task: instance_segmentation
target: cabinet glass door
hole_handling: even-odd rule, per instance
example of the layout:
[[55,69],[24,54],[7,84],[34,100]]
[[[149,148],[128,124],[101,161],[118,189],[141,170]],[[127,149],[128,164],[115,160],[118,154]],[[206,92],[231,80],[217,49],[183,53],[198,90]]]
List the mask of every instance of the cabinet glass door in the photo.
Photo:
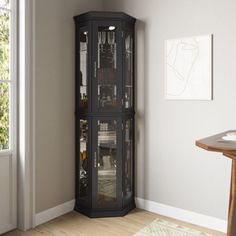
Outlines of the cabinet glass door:
[[80,95],[80,100],[79,105],[81,110],[82,109],[86,110],[88,107],[88,35],[88,31],[86,27],[85,28],[81,28],[79,32],[79,65],[80,71],[77,73],[79,73],[79,77]]
[[80,119],[80,149],[79,164],[80,162],[79,169],[80,173],[79,182],[79,196],[81,200],[87,201],[89,196],[89,178],[88,151],[88,131],[89,129],[88,120]]
[[95,90],[97,94],[96,101],[97,106],[96,109],[106,111],[118,110],[121,106],[121,88],[121,76],[119,76],[121,71],[121,52],[119,49],[121,44],[119,38],[121,33],[118,29],[118,25],[112,23],[109,25],[97,25],[95,33],[97,36],[96,49],[95,67],[95,71],[94,75],[96,78],[97,84]]
[[132,108],[133,106],[133,67],[134,69],[133,60],[134,57],[133,52],[134,48],[133,47],[133,34],[130,32],[125,32],[124,41],[125,56],[124,61],[124,105],[126,109]]
[[97,169],[96,174],[96,184],[97,192],[96,190],[95,200],[98,207],[104,207],[105,204],[107,207],[117,205],[119,205],[121,200],[121,154],[119,146],[120,146],[120,132],[119,128],[120,124],[120,121],[113,119],[98,119],[97,122],[97,154],[96,159],[94,164]]
[[124,203],[127,205],[132,198],[133,194],[133,170],[132,165],[133,167],[133,147],[134,143],[133,136],[133,119],[128,119],[125,121],[124,138],[124,191]]

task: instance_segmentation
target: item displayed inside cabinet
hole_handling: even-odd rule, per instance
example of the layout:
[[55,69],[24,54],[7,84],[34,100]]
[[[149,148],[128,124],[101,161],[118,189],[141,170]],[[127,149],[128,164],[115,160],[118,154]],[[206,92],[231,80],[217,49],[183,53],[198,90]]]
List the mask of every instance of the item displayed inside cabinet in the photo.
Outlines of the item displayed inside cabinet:
[[115,107],[118,105],[117,102],[117,68],[116,35],[116,26],[106,26],[104,27],[98,27],[98,60],[97,58],[98,64],[97,70],[98,86],[98,103],[100,108],[109,107]]
[[98,84],[103,85],[116,85],[117,81],[117,70],[113,68],[101,68],[99,69],[98,70],[98,75],[97,73],[98,80]]
[[132,194],[132,185],[133,185],[132,181],[132,177],[133,171],[132,173],[132,168],[133,162],[132,164],[133,154],[133,140],[132,136],[133,130],[133,125],[132,127],[133,122],[132,119],[128,119],[130,120],[126,120],[125,125],[125,187],[124,196],[128,198],[130,198]]
[[107,173],[104,171],[99,171],[98,184],[98,203],[99,201],[102,205],[105,202],[115,202],[116,200],[116,175],[115,171]]
[[130,106],[130,95],[126,90],[125,95],[125,108],[129,108]]
[[100,107],[113,107],[117,105],[116,99],[116,86],[103,85],[99,85],[98,88],[98,99]]
[[88,93],[87,82],[87,75],[88,57],[88,31],[86,30],[81,30],[80,35],[80,69],[79,73],[80,91],[80,108],[82,108],[84,109],[88,107],[88,101],[87,97]]
[[80,120],[80,197],[84,197],[88,196],[88,157],[87,152],[88,134],[88,121],[86,120]]
[[117,135],[116,131],[117,127],[117,120],[111,120],[107,121],[99,120],[98,123],[98,154],[99,152],[98,161],[98,201],[103,202],[108,202],[116,200],[116,169],[117,149],[116,145],[117,141]]
[[131,32],[126,32],[125,35],[125,108],[129,108],[132,107],[133,103],[133,63],[133,37]]
[[83,93],[81,98],[80,99],[80,108],[87,108],[88,104],[88,100],[86,95],[87,94]]
[[98,30],[98,68],[116,68],[117,59],[116,58],[116,30],[114,26],[114,28],[110,28],[113,26],[107,26],[103,27],[99,27]]
[[[86,144],[88,139],[88,121],[86,120],[82,120],[81,118],[80,123],[80,141],[84,142],[84,144]],[[86,145],[81,147],[83,149],[81,150],[86,150]]]
[[98,142],[99,144],[103,144],[103,146],[105,146],[104,144],[116,144],[116,128],[115,130],[116,125],[116,121],[113,122],[115,123],[107,122],[100,122],[99,120],[98,125],[99,125],[98,136]]

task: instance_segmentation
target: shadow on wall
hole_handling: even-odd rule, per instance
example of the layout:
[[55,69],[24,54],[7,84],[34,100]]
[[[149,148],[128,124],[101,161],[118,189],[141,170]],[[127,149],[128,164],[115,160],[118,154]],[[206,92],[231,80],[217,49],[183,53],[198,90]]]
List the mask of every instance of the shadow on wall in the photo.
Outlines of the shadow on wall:
[[135,46],[135,72],[136,92],[135,90],[136,112],[135,143],[136,143],[135,154],[135,196],[137,197],[146,199],[147,198],[148,186],[144,183],[147,183],[147,175],[146,171],[148,166],[148,157],[149,155],[147,147],[148,142],[148,133],[146,120],[147,114],[146,108],[148,104],[148,72],[147,68],[148,62],[148,58],[146,54],[148,50],[145,22],[138,20],[136,21],[135,38],[136,39]]

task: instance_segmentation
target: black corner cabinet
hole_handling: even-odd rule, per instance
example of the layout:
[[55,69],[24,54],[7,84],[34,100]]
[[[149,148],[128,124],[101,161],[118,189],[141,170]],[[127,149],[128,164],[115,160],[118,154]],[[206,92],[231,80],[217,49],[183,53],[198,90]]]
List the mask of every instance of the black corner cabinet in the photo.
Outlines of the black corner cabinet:
[[135,113],[134,108],[134,31],[135,19],[127,14],[120,12],[89,12],[74,17],[76,28],[76,105],[75,109],[76,131],[76,199],[75,210],[80,212],[90,217],[121,216],[125,214],[135,207],[134,194],[134,117]]

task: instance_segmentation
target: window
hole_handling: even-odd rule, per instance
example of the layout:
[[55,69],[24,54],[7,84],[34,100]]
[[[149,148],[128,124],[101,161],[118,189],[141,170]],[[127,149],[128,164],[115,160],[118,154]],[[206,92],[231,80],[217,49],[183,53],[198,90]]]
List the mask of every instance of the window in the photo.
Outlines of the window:
[[12,107],[13,109],[12,103],[13,83],[12,85],[13,79],[13,60],[14,56],[13,55],[14,51],[13,46],[13,36],[12,32],[13,32],[12,26],[13,24],[12,15],[11,0],[0,0],[0,150],[6,150],[11,148],[11,134],[12,112]]

